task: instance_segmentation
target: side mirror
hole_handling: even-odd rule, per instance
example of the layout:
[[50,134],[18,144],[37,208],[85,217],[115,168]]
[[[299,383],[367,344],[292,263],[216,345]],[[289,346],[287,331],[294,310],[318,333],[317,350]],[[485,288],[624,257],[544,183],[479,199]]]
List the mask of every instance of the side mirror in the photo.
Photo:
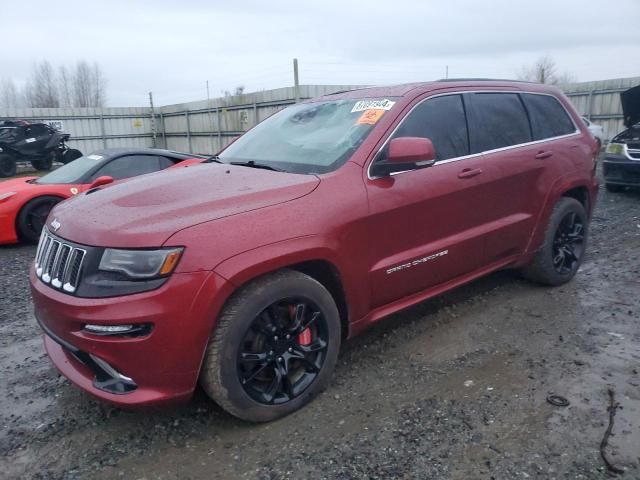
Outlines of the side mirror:
[[389,144],[387,157],[384,161],[375,163],[373,167],[373,173],[377,176],[385,176],[395,172],[425,168],[431,166],[435,163],[435,149],[430,139],[419,137],[399,137],[391,140]]
[[115,180],[110,176],[100,176],[95,179],[92,183],[89,188],[90,189],[106,185],[111,183]]

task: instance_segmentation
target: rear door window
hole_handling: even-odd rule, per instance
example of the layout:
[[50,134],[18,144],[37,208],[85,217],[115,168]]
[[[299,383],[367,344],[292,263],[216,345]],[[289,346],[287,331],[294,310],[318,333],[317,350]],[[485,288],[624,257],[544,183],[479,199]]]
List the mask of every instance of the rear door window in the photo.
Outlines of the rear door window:
[[526,93],[521,96],[526,107],[531,121],[533,136],[535,140],[540,140],[570,134],[576,132],[576,127],[564,108],[557,99],[550,95],[532,94]]
[[391,138],[404,137],[418,137],[429,138],[434,146],[437,160],[441,160],[468,155],[469,151],[467,127],[463,102],[461,95],[447,95],[428,99],[417,105],[403,121]]
[[532,133],[526,111],[517,93],[472,93],[467,96],[471,104],[472,114],[469,115],[469,124],[471,147],[471,154],[525,143],[532,141]]

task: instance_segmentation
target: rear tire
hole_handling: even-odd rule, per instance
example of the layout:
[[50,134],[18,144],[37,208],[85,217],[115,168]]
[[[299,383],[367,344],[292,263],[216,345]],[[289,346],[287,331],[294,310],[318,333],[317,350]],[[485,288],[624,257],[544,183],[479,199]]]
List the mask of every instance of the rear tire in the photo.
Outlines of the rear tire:
[[236,417],[253,422],[271,421],[294,412],[306,404],[328,385],[337,360],[341,339],[341,327],[339,315],[334,299],[324,286],[311,277],[293,270],[283,270],[252,281],[237,291],[228,301],[221,314],[207,347],[200,375],[200,383],[207,394],[224,409]]
[[68,149],[62,154],[61,161],[65,165],[82,156],[82,154],[79,150],[75,149]]
[[53,161],[52,155],[47,156],[31,160],[31,164],[33,168],[39,171],[47,171],[51,170]]
[[523,276],[529,280],[546,285],[555,286],[563,284],[571,280],[575,275],[582,261],[587,244],[588,224],[588,217],[582,204],[573,198],[562,197],[555,206],[549,220],[542,244],[536,253],[531,263],[521,271]]
[[0,153],[0,177],[13,177],[16,173],[16,164],[15,159],[11,156],[5,153]]
[[608,192],[613,193],[617,193],[622,191],[626,188],[622,185],[619,185],[615,184],[605,183],[605,187]]
[[24,205],[18,215],[16,224],[18,233],[21,240],[28,243],[37,243],[39,239],[42,229],[51,210],[55,205],[64,199],[60,197],[52,196],[42,196],[33,199]]

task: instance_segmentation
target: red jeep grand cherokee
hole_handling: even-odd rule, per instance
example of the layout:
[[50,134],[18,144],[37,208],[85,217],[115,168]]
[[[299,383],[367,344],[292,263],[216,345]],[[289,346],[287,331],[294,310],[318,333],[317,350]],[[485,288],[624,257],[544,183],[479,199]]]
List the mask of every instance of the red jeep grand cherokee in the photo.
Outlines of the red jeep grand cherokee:
[[498,269],[519,267],[529,279],[553,286],[569,281],[575,274],[585,253],[589,219],[596,197],[596,143],[566,98],[556,88],[521,82],[458,80],[356,90],[330,95],[288,107],[258,125],[205,164],[149,176],[105,189],[94,189],[54,208],[42,236],[31,275],[36,317],[44,331],[46,349],[57,368],[74,383],[99,398],[127,406],[188,399],[198,383],[220,405],[234,415],[252,421],[270,421],[300,408],[328,384],[342,341],[392,313]]

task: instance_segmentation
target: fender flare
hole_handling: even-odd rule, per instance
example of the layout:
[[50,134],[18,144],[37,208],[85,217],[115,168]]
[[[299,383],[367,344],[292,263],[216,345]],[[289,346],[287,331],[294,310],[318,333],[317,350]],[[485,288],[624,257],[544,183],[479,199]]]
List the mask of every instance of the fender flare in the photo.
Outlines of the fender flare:
[[556,180],[550,189],[537,220],[526,249],[526,253],[532,253],[536,251],[541,244],[547,224],[554,207],[564,193],[576,188],[585,188],[589,194],[587,198],[589,205],[586,207],[588,216],[593,209],[591,190],[583,177],[572,176],[568,178],[563,178]]
[[357,269],[349,266],[349,260],[342,258],[338,253],[338,239],[329,239],[315,235],[308,235],[289,239],[265,245],[241,253],[220,262],[212,271],[226,280],[236,289],[254,279],[272,272],[309,262],[323,262],[330,266],[338,278],[346,306],[346,320],[349,324],[363,314],[362,310],[369,301],[369,287],[358,288]]
[[333,249],[326,245],[321,237],[314,235],[296,237],[281,241],[264,245],[235,255],[220,262],[213,271],[238,287],[255,278],[274,271],[304,262],[316,260],[324,261],[333,265],[338,272],[342,272],[341,262]]

